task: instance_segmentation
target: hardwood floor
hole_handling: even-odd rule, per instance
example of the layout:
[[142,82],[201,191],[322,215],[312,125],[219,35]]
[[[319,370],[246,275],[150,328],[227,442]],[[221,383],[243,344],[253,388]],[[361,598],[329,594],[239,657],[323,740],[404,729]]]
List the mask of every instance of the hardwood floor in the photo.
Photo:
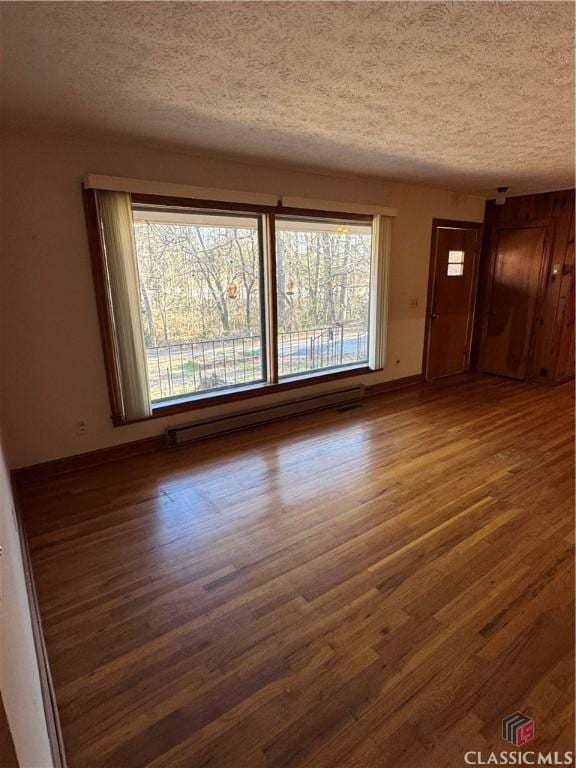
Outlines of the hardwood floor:
[[451,386],[424,386],[369,399],[357,410],[316,414],[184,448],[135,458],[22,487],[19,493],[28,533],[45,632],[70,767],[153,768],[446,768],[464,765],[464,752],[514,749],[501,738],[501,719],[519,710],[535,719],[535,751],[573,749],[573,534],[573,385],[552,389],[484,377]]

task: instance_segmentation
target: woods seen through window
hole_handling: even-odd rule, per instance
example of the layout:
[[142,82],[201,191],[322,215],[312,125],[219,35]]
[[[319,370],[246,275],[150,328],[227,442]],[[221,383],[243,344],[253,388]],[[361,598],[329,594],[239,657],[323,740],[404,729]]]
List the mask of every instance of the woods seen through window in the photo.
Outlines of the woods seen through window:
[[112,420],[117,426],[156,416],[306,385],[312,379],[339,378],[382,368],[385,360],[387,267],[391,238],[391,217],[383,213],[346,213],[260,203],[212,203],[184,198],[94,188],[84,192]]
[[[159,404],[212,391],[220,391],[269,381],[271,365],[266,317],[267,272],[262,217],[257,215],[203,211],[174,211],[134,205],[133,215],[145,350],[151,401]],[[277,314],[276,337],[277,377],[294,377],[366,363],[368,359],[368,335],[372,233],[369,222],[276,216],[275,258]]]

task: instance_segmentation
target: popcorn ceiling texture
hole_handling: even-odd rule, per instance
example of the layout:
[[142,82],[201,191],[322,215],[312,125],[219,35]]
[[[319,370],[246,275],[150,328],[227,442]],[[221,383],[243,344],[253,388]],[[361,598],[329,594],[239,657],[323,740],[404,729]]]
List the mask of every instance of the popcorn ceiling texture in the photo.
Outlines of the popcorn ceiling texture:
[[179,149],[224,153],[341,172],[372,175],[485,194],[504,183],[517,192],[574,186],[574,4],[567,2],[488,2],[230,2],[2,3],[4,108],[10,121],[173,146]]

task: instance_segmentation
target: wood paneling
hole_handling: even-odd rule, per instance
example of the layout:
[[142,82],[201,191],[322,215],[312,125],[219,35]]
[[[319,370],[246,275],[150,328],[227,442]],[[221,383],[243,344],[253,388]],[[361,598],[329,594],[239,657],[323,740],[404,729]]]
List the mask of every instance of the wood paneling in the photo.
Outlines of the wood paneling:
[[528,380],[557,383],[574,377],[574,257],[573,253],[574,231],[574,190],[563,191],[509,198],[503,206],[496,206],[494,201],[487,201],[478,295],[478,305],[481,309],[477,317],[473,355],[476,370],[486,370],[483,366],[484,346],[491,303],[490,291],[496,260],[496,250],[502,229],[521,229],[525,226],[541,226],[547,228],[547,245],[543,252],[542,277],[534,309],[534,323],[530,332],[530,344],[525,376]]
[[572,208],[571,220],[568,232],[568,237],[564,262],[559,288],[559,298],[556,321],[559,330],[556,360],[556,379],[562,382],[574,377],[575,357],[575,226],[574,205]]
[[484,359],[484,371],[523,380],[526,375],[537,301],[541,279],[547,231],[545,227],[528,227],[518,228],[500,228],[498,232],[488,314]]
[[369,400],[347,413],[322,412],[169,452],[144,455],[27,485],[20,490],[70,767],[75,768],[355,768],[362,767],[434,768],[463,765],[463,752],[508,749],[500,737],[501,718],[521,709],[536,720],[539,751],[573,749],[573,386],[549,389],[486,376],[450,386],[422,385]]
[[485,209],[485,214],[482,233],[482,239],[478,275],[476,305],[471,354],[471,369],[476,372],[481,371],[484,348],[484,338],[491,278],[493,243],[497,235],[497,213],[499,207],[494,205],[494,201],[487,201]]
[[574,199],[572,194],[559,194],[550,195],[549,203],[552,226],[551,254],[546,265],[546,288],[540,304],[538,323],[536,329],[530,374],[531,378],[546,381],[552,381],[564,378],[554,369],[569,366],[569,361],[565,354],[562,359],[559,354],[562,336],[562,327],[566,305],[574,302],[573,281],[573,266],[570,273],[566,273],[568,243],[574,238],[573,229]]

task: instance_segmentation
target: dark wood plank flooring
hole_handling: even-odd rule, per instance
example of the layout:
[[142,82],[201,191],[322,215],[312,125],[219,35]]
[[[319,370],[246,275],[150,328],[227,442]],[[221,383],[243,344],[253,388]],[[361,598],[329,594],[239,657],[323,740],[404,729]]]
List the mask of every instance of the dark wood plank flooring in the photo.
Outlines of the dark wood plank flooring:
[[21,487],[19,493],[30,544],[42,616],[69,763],[72,768],[177,768],[446,768],[463,765],[464,752],[509,749],[500,736],[501,719],[519,709],[536,720],[535,750],[573,749],[573,502],[573,385],[552,389],[485,377],[447,386],[422,386],[369,399],[356,411],[318,413],[176,450],[138,457]]
[[14,748],[14,746],[2,700],[0,698],[0,765],[3,768],[18,768],[18,764]]

